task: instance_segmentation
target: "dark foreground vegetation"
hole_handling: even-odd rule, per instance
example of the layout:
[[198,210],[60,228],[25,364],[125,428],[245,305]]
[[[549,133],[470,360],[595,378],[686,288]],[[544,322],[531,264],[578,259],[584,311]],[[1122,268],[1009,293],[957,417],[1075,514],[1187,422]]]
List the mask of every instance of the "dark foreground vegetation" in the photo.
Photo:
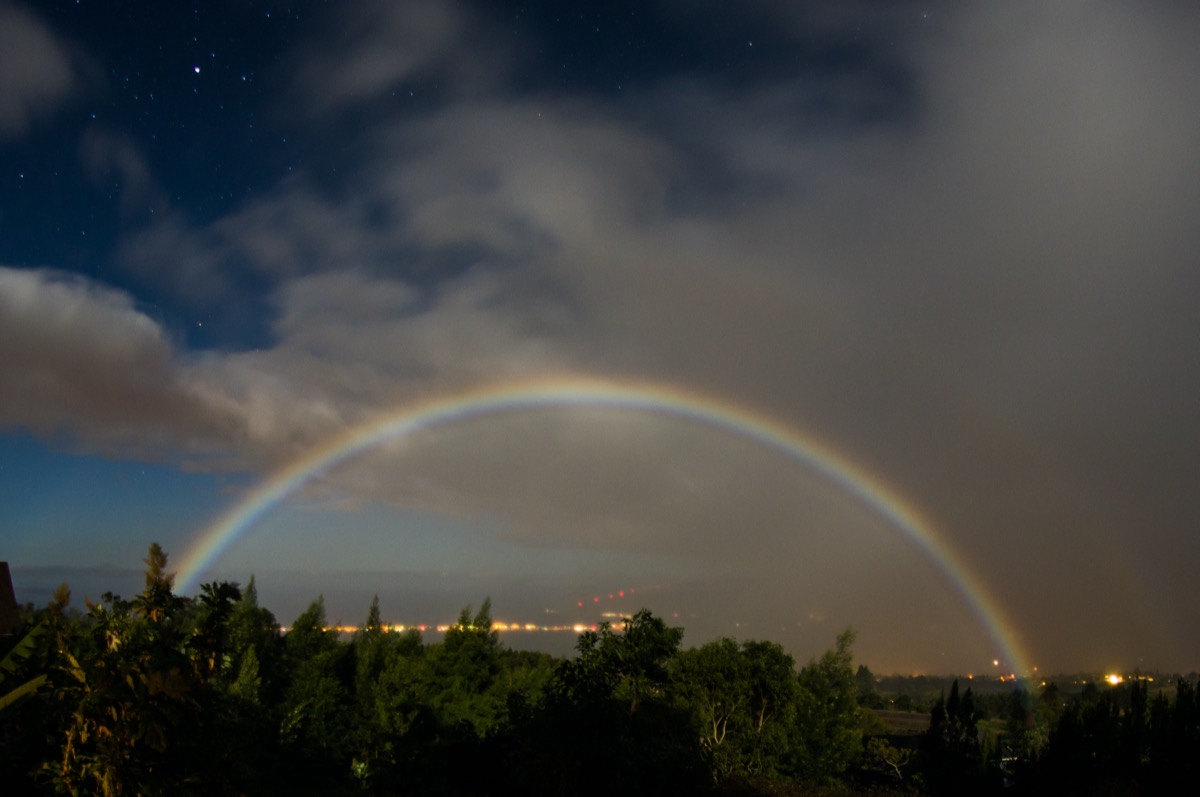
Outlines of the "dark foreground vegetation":
[[[283,634],[272,613],[257,604],[253,578],[244,590],[231,583],[209,583],[195,600],[174,595],[164,553],[154,544],[147,559],[145,591],[130,601],[109,594],[82,613],[71,609],[65,586],[46,609],[24,608],[20,632],[0,645],[0,794],[194,795],[342,795],[935,794],[1158,794],[1195,781],[1200,749],[1200,705],[1193,680],[1183,679],[1150,697],[1145,680],[1103,689],[1091,684],[1069,698],[1054,686],[979,696],[955,682],[920,713],[889,712],[867,668],[853,666],[851,631],[838,636],[835,647],[797,671],[792,657],[774,642],[721,640],[681,650],[682,631],[643,610],[616,628],[583,634],[571,659],[506,649],[492,630],[489,604],[464,612],[439,644],[383,628],[376,600],[360,630],[347,640],[328,630],[320,598]],[[896,731],[914,716],[924,732],[906,736]]]

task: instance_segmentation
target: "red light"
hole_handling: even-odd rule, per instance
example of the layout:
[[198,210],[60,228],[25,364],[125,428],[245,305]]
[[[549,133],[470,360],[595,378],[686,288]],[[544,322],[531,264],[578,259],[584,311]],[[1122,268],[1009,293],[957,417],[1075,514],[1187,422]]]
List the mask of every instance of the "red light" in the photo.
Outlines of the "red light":
[[625,596],[625,592],[623,591],[621,591],[618,593],[619,597],[623,597]]
[[593,602],[595,603],[599,603],[600,602],[600,598],[598,596],[593,598]]

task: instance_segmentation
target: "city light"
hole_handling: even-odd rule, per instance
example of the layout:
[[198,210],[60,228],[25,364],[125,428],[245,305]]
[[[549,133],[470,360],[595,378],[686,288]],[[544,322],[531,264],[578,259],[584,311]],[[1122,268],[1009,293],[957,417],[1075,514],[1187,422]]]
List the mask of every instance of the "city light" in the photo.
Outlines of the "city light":
[[[490,631],[498,633],[518,632],[531,633],[569,633],[577,635],[589,631],[598,631],[600,626],[594,623],[583,623],[544,625],[528,622],[493,621]],[[451,630],[458,628],[457,624],[442,623],[438,624],[384,624],[380,627],[384,632],[395,633],[404,633],[410,631],[417,631],[421,633],[432,632],[444,634]],[[345,635],[351,635],[363,630],[361,626],[346,624],[325,626],[324,631]],[[605,617],[623,620],[628,616],[606,612]],[[623,630],[623,624],[618,623],[611,626],[614,632],[619,633]],[[291,630],[289,626],[282,626],[281,630],[284,634]]]

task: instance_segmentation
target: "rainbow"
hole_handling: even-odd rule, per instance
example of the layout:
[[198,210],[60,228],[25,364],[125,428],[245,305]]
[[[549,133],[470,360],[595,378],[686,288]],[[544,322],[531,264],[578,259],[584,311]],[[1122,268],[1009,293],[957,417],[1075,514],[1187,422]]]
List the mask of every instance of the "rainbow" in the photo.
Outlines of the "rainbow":
[[262,517],[317,476],[377,446],[425,430],[499,413],[555,408],[602,408],[664,414],[732,433],[787,456],[815,472],[881,517],[913,543],[943,572],[1002,651],[1013,672],[1024,674],[1030,672],[1015,633],[983,585],[916,509],[872,475],[819,442],[789,426],[725,400],[663,384],[641,381],[561,377],[548,379],[487,385],[425,400],[357,426],[321,444],[264,481],[205,530],[185,553],[177,578],[181,593],[195,591],[202,573],[218,561],[224,553]]

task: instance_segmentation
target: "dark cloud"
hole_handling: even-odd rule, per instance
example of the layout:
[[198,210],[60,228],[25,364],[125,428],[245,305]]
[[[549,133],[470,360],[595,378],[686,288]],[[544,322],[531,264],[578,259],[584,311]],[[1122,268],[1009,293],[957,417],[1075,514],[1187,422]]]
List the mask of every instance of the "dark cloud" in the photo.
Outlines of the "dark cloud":
[[97,185],[112,186],[120,195],[120,208],[125,220],[145,220],[152,214],[165,212],[167,205],[166,197],[155,179],[145,158],[131,139],[118,133],[93,128],[85,131],[81,143],[81,154],[87,174]]
[[79,448],[110,454],[180,461],[220,452],[223,443],[237,437],[238,418],[215,411],[196,395],[180,372],[171,345],[157,322],[135,308],[128,296],[69,274],[0,268],[0,359],[5,365],[0,382],[0,424],[73,440]]
[[360,111],[362,106],[413,93],[474,93],[490,88],[498,88],[512,56],[495,48],[480,16],[455,3],[443,3],[436,0],[406,0],[394,3],[365,3],[339,12],[329,23],[331,29],[317,41],[309,41],[291,57],[293,92],[301,112],[317,117],[332,113]]

